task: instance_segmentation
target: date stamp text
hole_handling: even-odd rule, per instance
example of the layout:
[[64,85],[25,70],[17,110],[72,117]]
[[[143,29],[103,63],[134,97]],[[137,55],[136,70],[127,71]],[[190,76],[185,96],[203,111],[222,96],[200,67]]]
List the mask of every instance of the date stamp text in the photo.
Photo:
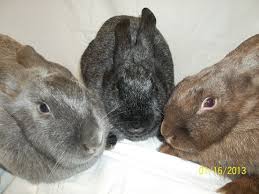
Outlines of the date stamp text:
[[226,167],[216,166],[211,169],[203,166],[202,165],[199,169],[199,174],[202,175],[208,174],[212,173],[225,176],[226,175],[245,175],[249,172],[247,172],[247,168],[246,167],[238,166],[228,166]]

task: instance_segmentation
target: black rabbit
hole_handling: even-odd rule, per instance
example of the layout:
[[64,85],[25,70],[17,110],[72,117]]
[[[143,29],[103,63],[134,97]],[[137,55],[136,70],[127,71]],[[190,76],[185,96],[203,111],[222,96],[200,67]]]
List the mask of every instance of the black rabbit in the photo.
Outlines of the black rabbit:
[[154,136],[158,133],[162,118],[162,114],[164,105],[167,101],[174,86],[174,71],[172,57],[168,46],[165,40],[156,27],[156,19],[152,12],[145,7],[140,18],[129,16],[118,16],[111,18],[103,24],[96,37],[89,45],[82,56],[81,61],[81,71],[83,79],[87,87],[94,90],[103,100],[108,117],[113,127],[108,137],[107,146],[115,145],[118,139],[126,138],[135,141],[147,139],[149,137]]

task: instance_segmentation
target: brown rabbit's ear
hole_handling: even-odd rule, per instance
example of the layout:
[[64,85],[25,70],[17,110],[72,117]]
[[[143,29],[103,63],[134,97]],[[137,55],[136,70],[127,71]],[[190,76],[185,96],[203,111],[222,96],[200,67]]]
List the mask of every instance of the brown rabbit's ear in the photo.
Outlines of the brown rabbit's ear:
[[30,46],[23,46],[22,48],[17,51],[16,58],[17,62],[22,65],[26,68],[28,68],[34,66],[39,66],[39,65],[47,62],[44,58],[35,51],[35,49]]
[[141,19],[140,21],[140,25],[138,33],[138,37],[141,38],[142,35],[144,35],[148,37],[153,37],[155,28],[156,28],[156,19],[153,13],[147,8],[143,8],[142,11]]

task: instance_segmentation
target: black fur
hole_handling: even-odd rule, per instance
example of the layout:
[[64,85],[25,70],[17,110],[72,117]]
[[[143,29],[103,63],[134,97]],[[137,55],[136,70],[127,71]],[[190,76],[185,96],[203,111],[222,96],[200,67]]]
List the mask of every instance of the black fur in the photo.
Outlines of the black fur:
[[81,71],[83,79],[87,87],[94,90],[103,100],[108,117],[113,127],[111,131],[118,140],[125,138],[136,141],[145,139],[149,137],[157,135],[160,126],[164,104],[166,103],[174,86],[174,74],[173,63],[168,45],[163,37],[156,27],[156,19],[152,12],[145,7],[140,18],[128,16],[117,16],[106,21],[99,31],[95,39],[91,42],[81,58]]

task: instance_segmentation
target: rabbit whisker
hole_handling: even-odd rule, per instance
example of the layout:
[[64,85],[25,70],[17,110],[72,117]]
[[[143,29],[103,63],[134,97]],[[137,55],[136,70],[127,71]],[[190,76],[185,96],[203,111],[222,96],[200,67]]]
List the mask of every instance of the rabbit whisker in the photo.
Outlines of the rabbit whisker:
[[112,115],[108,118],[110,119],[115,117],[123,113],[127,112],[127,110],[125,110],[123,111],[118,112],[115,114],[110,114]]
[[105,118],[107,118],[109,114],[110,114],[121,107],[119,104],[118,106],[117,106],[114,108],[109,112],[102,118],[101,119],[102,122]]
[[66,150],[64,150],[61,154],[60,156],[57,160],[53,168],[51,169],[49,174],[47,178],[48,180],[52,175],[53,177],[54,173],[56,170],[60,165],[60,163],[65,157]]

